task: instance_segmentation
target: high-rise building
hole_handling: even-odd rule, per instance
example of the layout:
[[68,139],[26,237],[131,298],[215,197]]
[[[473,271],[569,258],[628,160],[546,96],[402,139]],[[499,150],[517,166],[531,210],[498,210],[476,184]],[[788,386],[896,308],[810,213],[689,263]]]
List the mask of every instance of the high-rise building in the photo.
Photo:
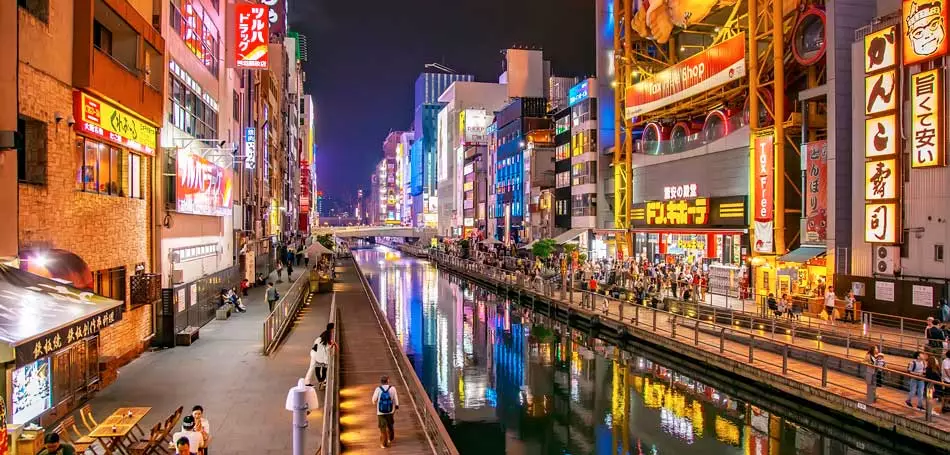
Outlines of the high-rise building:
[[410,226],[414,225],[414,214],[412,205],[411,188],[411,152],[414,140],[414,132],[408,131],[401,134],[397,150],[397,185],[399,190],[400,216],[400,220],[403,225]]
[[414,97],[414,119],[413,123],[414,141],[410,154],[410,187],[415,217],[414,225],[423,225],[434,228],[437,224],[438,201],[436,195],[438,183],[437,158],[437,122],[438,114],[442,107],[439,97],[454,81],[474,81],[474,76],[470,75],[439,72],[424,72],[416,79]]

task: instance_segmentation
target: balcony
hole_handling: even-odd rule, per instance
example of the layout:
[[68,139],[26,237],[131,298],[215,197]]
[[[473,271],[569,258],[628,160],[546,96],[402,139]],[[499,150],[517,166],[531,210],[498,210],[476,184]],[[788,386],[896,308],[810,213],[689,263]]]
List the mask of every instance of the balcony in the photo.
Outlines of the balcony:
[[158,31],[125,0],[77,0],[74,11],[74,85],[112,100],[158,125],[162,123],[164,62],[163,52],[164,42]]

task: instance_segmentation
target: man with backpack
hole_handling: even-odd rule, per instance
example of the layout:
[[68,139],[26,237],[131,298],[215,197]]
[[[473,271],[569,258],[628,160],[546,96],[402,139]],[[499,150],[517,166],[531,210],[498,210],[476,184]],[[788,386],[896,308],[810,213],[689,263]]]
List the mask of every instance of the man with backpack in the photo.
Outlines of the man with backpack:
[[399,404],[396,389],[389,384],[389,376],[383,375],[380,379],[380,384],[375,390],[372,399],[377,408],[378,424],[380,431],[380,436],[381,448],[387,448],[394,440],[394,412],[399,409]]

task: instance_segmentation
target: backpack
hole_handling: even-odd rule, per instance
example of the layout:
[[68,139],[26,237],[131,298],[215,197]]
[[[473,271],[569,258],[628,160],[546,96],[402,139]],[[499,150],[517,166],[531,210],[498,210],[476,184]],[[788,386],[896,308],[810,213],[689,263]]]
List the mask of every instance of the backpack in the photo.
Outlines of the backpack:
[[385,389],[380,385],[380,395],[377,404],[379,412],[383,414],[389,414],[393,413],[393,402],[392,398],[390,394],[391,387]]

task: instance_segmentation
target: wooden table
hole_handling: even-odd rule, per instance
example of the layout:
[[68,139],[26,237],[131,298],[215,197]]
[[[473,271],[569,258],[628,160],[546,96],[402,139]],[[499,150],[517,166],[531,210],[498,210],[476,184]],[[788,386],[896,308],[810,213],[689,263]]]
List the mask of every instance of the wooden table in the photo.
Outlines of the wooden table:
[[124,452],[125,446],[121,443],[133,430],[151,409],[151,407],[126,407],[116,409],[112,414],[101,422],[88,436],[99,439],[112,439]]

